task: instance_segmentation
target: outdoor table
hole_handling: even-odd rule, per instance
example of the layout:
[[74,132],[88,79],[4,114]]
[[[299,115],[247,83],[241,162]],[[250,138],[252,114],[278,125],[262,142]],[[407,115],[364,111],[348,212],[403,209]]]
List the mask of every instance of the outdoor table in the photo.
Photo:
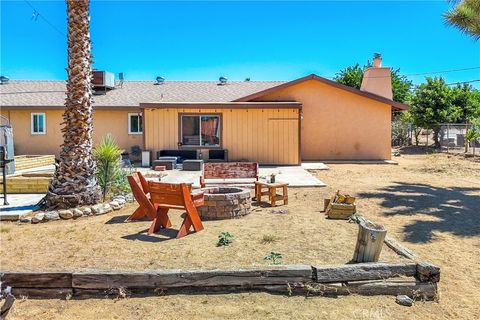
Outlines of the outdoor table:
[[[288,204],[288,183],[279,182],[271,183],[260,181],[255,181],[255,201],[260,204],[262,196],[267,195],[269,196],[270,205],[273,207],[276,205],[276,200],[283,200],[285,206]],[[282,194],[277,194],[277,189],[282,188]],[[262,191],[263,189],[267,189],[266,191]]]

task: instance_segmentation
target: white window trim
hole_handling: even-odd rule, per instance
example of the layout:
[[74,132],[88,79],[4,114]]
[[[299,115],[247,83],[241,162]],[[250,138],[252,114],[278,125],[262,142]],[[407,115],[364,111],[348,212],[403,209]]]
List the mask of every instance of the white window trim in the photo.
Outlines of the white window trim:
[[[34,135],[45,135],[46,133],[46,114],[44,113],[31,113],[31,134]],[[42,115],[43,123],[43,132],[34,132],[34,116],[39,116]]]
[[[135,135],[139,135],[143,134],[143,117],[142,113],[138,112],[134,113],[128,113],[128,134]],[[140,116],[142,119],[142,131],[136,132],[132,132],[131,129],[131,116]]]

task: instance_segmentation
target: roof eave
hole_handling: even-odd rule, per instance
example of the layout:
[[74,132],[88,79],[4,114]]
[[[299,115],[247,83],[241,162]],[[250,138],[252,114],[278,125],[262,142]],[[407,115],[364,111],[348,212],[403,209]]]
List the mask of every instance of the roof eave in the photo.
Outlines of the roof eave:
[[240,98],[232,101],[237,102],[247,102],[275,91],[300,83],[310,80],[316,80],[321,82],[352,93],[365,97],[390,105],[394,110],[399,111],[404,111],[409,109],[408,105],[398,102],[389,99],[369,92],[364,91],[351,87],[338,83],[338,82],[327,79],[314,74],[310,74],[310,75],[287,82],[274,87],[263,90]]

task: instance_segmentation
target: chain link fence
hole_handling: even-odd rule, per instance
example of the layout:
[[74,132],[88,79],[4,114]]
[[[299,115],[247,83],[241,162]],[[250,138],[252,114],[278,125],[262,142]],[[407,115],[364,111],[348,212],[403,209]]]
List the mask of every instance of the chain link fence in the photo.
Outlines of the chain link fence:
[[[468,142],[466,137],[469,130],[472,130],[474,127],[470,124],[443,124],[440,126],[440,130],[439,134],[441,150],[448,153],[468,153],[472,154],[479,151],[480,147],[480,138],[478,138]],[[477,137],[480,136],[480,132],[477,127]]]
[[[439,132],[440,151],[450,153],[457,153],[480,154],[480,129],[477,128],[477,139],[467,142],[468,137],[467,133],[474,127],[470,124],[457,124],[450,123],[446,124],[441,124]],[[433,147],[435,143],[433,129],[428,129],[418,128],[408,123],[401,121],[392,121],[392,147],[420,146]]]

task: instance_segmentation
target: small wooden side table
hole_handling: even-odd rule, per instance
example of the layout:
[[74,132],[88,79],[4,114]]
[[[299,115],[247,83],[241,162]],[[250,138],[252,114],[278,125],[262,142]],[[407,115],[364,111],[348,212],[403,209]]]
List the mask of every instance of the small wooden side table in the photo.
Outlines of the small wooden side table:
[[[275,183],[270,183],[259,181],[255,181],[255,201],[260,204],[262,196],[267,195],[269,196],[269,200],[272,207],[276,205],[276,200],[283,200],[285,206],[288,204],[288,183],[277,182]],[[277,194],[277,189],[282,187],[282,194]],[[266,191],[262,191],[263,189],[267,189]]]

